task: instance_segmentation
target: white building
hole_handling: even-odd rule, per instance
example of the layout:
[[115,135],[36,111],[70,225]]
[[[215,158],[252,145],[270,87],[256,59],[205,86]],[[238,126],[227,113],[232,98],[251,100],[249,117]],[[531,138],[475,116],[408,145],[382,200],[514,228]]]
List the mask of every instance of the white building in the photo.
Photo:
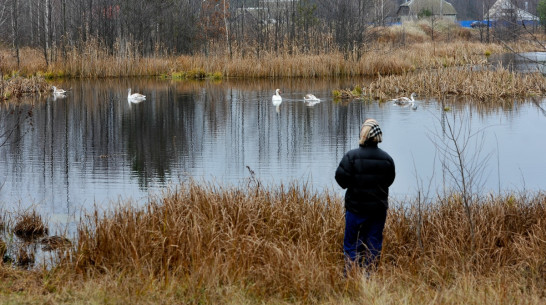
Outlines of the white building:
[[435,17],[450,20],[455,22],[457,19],[457,13],[453,5],[448,2],[444,0],[409,0],[399,6],[397,13],[397,15],[401,22],[415,20],[425,13],[429,13],[431,17]]
[[497,0],[488,11],[488,15],[484,16],[484,20],[485,19],[489,18],[489,20],[500,21],[516,21],[519,23],[523,22],[532,21],[536,22],[540,19],[538,17],[533,15],[527,11],[519,8],[513,4],[510,0]]

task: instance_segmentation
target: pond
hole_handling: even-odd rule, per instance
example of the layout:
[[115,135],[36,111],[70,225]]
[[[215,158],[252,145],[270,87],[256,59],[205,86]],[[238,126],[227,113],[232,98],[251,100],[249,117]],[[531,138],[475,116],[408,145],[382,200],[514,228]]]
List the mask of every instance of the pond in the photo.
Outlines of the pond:
[[494,54],[490,56],[488,62],[495,66],[501,65],[506,68],[514,71],[523,72],[539,72],[546,75],[546,52],[525,52],[523,53],[512,53]]
[[[367,117],[379,120],[385,141],[379,145],[395,159],[397,177],[391,188],[391,196],[399,201],[416,196],[419,190],[430,190],[433,195],[455,186],[441,166],[443,159],[438,151],[446,142],[449,126],[477,134],[468,142],[466,162],[480,180],[475,183],[483,194],[525,190],[533,191],[546,189],[546,126],[545,101],[506,102],[504,106],[479,107],[451,99],[441,102],[417,96],[419,109],[402,108],[389,103],[352,101],[338,103],[332,99],[332,89],[351,87],[366,80],[313,79],[281,80],[234,80],[191,82],[141,79],[75,80],[55,84],[69,90],[65,98],[37,97],[34,101],[33,116],[23,129],[17,130],[19,139],[0,148],[0,203],[4,210],[11,211],[32,208],[44,215],[50,225],[65,224],[79,218],[84,210],[109,207],[111,203],[126,199],[141,205],[168,187],[190,178],[226,186],[246,184],[252,173],[268,186],[294,182],[305,183],[317,190],[330,190],[343,195],[334,178],[335,169],[345,152],[357,146],[360,125]],[[134,104],[127,101],[127,88],[146,95],[144,102]],[[15,119],[4,106],[0,128],[6,129]],[[313,93],[322,101],[312,106],[304,104],[303,97],[306,93]],[[280,106],[274,106],[271,98],[276,88],[281,88],[283,100]]]

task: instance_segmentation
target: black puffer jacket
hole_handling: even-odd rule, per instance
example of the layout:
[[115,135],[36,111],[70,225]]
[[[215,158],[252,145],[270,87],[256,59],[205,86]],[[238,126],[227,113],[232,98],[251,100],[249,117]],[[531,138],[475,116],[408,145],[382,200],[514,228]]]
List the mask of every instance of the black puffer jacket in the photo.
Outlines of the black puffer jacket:
[[347,152],[341,161],[336,171],[335,178],[339,185],[343,188],[347,188],[345,196],[345,208],[349,211],[359,215],[364,215],[378,211],[383,211],[388,208],[388,188],[393,183],[395,176],[395,167],[394,162],[390,155],[378,147],[376,143],[366,143],[365,145]]

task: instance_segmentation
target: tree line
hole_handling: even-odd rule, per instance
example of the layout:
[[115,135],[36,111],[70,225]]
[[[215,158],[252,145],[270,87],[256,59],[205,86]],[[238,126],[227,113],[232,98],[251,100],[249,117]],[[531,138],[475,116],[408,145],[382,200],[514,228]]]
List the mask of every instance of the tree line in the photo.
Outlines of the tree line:
[[[245,52],[276,52],[280,51],[318,53],[335,49],[350,52],[373,37],[371,28],[384,25],[393,20],[399,5],[404,0],[0,0],[0,42],[15,49],[17,60],[19,48],[28,46],[42,50],[47,63],[66,55],[67,50],[76,49],[83,53],[89,42],[97,42],[110,53],[146,55],[156,54],[185,54],[208,53],[221,47],[222,52],[245,54]],[[466,16],[479,18],[486,8],[491,6],[494,0],[452,0],[461,18]],[[536,0],[531,1],[536,8]]]

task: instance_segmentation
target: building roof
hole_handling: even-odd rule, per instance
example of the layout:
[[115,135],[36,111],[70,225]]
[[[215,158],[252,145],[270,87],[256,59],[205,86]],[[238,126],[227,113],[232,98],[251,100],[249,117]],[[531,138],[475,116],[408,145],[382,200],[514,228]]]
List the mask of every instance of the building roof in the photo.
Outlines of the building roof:
[[418,14],[425,10],[429,10],[432,14],[437,15],[443,14],[444,15],[456,15],[457,13],[453,6],[448,2],[444,0],[409,0],[402,4],[401,4],[399,9],[405,6],[409,7],[410,12],[413,14]]
[[525,10],[521,9],[516,6],[509,0],[497,0],[489,10],[489,18],[494,20],[497,19],[502,19],[505,17],[510,17],[515,16],[518,21],[525,20],[538,20],[538,17],[533,15]]

